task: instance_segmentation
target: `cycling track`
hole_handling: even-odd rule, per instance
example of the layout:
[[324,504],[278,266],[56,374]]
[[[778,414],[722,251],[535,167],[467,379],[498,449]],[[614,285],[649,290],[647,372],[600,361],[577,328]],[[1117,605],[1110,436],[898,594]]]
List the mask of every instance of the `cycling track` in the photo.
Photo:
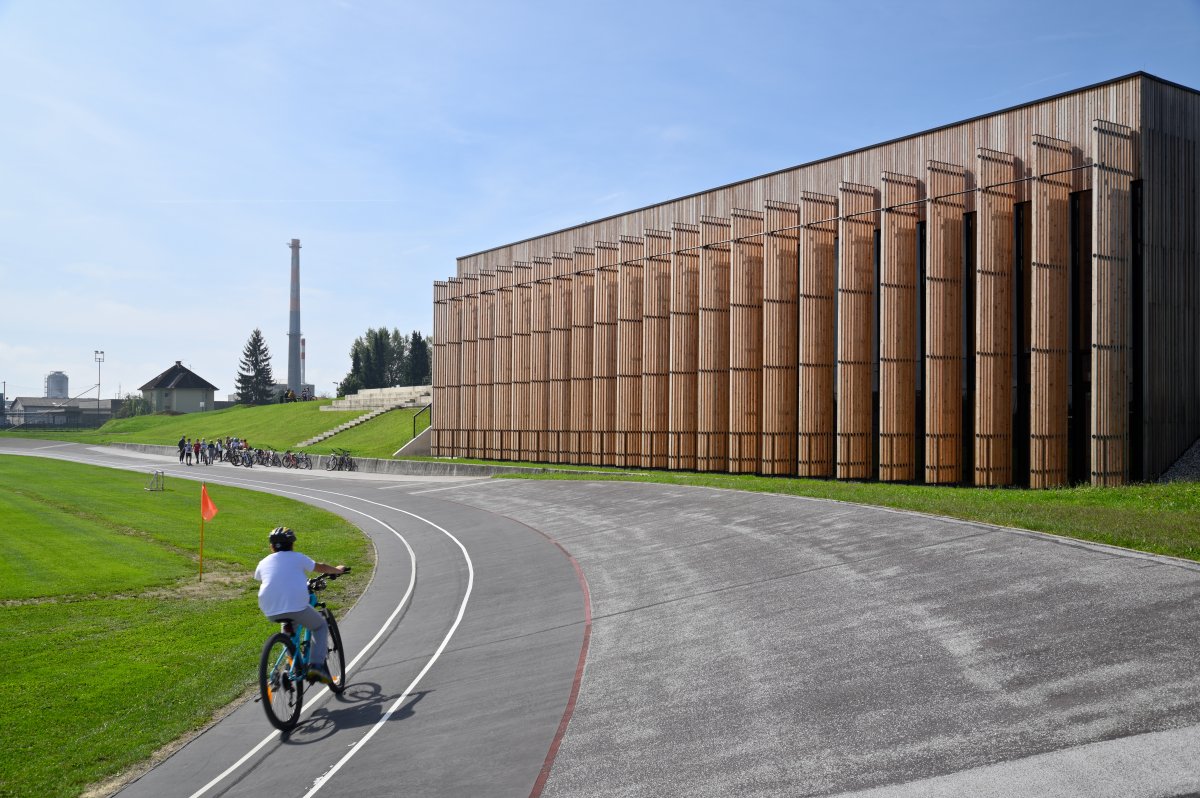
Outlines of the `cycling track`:
[[[493,480],[431,481],[367,475],[228,468],[185,469],[167,465],[168,472],[289,494],[343,514],[370,534],[380,554],[376,578],[341,626],[351,656],[381,628],[389,629],[353,670],[344,698],[323,697],[288,740],[273,738],[203,794],[220,796],[336,792],[351,795],[741,796],[1180,796],[1200,793],[1195,751],[1200,743],[1200,570],[1194,564],[996,527],[826,501],[646,484]],[[270,733],[259,706],[250,701],[119,794],[190,796],[260,744]],[[30,453],[140,468],[165,467],[111,450],[58,444]],[[396,620],[388,621],[409,582],[411,556],[384,523],[410,543],[418,565],[413,595]],[[576,683],[579,692],[564,736],[557,737]],[[0,451],[48,446],[48,442],[10,441]],[[378,721],[426,668],[390,719]],[[557,752],[544,784],[537,780],[554,746]],[[459,611],[461,623],[444,643]]]

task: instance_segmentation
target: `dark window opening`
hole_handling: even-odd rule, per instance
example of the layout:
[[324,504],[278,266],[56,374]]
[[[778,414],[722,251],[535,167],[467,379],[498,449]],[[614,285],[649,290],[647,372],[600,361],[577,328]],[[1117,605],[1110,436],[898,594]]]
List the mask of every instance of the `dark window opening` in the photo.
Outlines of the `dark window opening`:
[[926,417],[924,397],[925,387],[925,360],[924,356],[926,317],[925,285],[927,246],[927,223],[922,220],[917,223],[916,237],[917,259],[916,303],[917,311],[916,371],[915,423],[916,427],[915,444],[915,469],[916,481],[922,484],[925,480],[925,445]]
[[1073,484],[1090,482],[1090,452],[1091,446],[1090,425],[1091,371],[1091,280],[1092,276],[1091,239],[1091,190],[1072,193],[1069,198],[1069,267],[1070,294],[1068,320],[1069,326],[1068,451],[1068,481]]
[[976,353],[975,283],[976,273],[976,212],[967,212],[963,216],[962,335],[962,398],[961,419],[962,441],[962,464],[961,483],[974,484],[975,420],[974,416]]
[[1132,180],[1130,198],[1131,206],[1131,363],[1129,393],[1129,481],[1141,481],[1146,479],[1144,454],[1145,424],[1143,394],[1146,384],[1145,366],[1144,307],[1145,296],[1143,250],[1143,180]]
[[1014,203],[1013,276],[1014,280],[1013,325],[1014,380],[1013,419],[1013,483],[1028,488],[1030,461],[1030,388],[1031,288],[1032,212],[1031,201]]

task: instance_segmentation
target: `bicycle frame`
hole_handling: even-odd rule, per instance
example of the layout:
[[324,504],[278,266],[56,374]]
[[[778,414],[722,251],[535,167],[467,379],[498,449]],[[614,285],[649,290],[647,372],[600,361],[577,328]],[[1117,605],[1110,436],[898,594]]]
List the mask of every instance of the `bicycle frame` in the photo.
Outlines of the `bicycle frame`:
[[[297,654],[286,670],[287,678],[293,682],[302,681],[310,663],[310,657],[312,634],[308,628],[293,621],[289,621],[281,625],[283,633],[290,635]],[[316,609],[324,608],[324,603],[318,601],[315,593],[309,592],[309,605]],[[274,664],[274,669],[278,669],[288,655],[285,650]]]

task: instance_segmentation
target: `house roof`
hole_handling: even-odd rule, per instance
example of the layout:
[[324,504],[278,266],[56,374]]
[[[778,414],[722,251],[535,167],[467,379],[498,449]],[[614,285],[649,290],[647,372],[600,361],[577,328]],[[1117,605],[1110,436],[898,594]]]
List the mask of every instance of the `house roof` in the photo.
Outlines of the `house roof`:
[[217,387],[208,382],[181,364],[181,361],[176,361],[175,364],[138,389],[144,391],[162,389],[197,389],[207,391],[216,391]]

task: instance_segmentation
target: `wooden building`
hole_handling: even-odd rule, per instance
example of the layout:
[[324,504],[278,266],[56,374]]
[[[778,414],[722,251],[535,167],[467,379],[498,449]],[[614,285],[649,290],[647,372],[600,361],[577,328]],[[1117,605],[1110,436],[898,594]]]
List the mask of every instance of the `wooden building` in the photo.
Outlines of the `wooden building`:
[[1155,478],[1200,436],[1200,93],[1142,72],[1074,91],[460,258],[455,276],[435,284],[433,454],[552,462],[950,484],[1055,486],[1085,482],[1110,486]]

